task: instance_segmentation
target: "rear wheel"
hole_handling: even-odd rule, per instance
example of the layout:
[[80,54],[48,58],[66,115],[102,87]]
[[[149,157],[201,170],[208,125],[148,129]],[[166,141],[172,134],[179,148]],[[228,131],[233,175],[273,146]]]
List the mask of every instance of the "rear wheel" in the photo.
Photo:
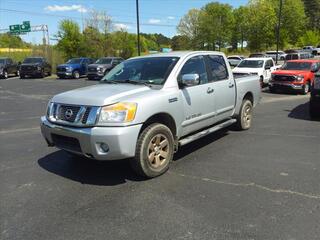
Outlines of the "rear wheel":
[[73,70],[73,78],[78,79],[80,78],[80,74],[79,71],[75,70],[74,72]]
[[151,178],[161,175],[169,169],[169,165],[172,160],[174,151],[174,139],[171,130],[166,126],[162,124],[156,123],[152,124],[143,130],[138,139],[135,156],[130,162],[132,167],[136,173],[144,177]]
[[244,99],[241,106],[239,114],[237,118],[237,129],[240,130],[246,130],[250,128],[251,127],[253,111],[253,106],[251,101],[247,99]]

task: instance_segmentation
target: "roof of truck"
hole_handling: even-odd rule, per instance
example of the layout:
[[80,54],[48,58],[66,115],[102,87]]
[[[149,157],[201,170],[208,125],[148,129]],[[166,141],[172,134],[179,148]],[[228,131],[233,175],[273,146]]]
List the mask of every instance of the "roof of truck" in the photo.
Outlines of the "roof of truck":
[[184,57],[188,55],[195,54],[213,54],[222,55],[223,53],[215,51],[171,51],[173,52],[163,53],[159,53],[153,54],[137,57],[134,58],[152,57]]

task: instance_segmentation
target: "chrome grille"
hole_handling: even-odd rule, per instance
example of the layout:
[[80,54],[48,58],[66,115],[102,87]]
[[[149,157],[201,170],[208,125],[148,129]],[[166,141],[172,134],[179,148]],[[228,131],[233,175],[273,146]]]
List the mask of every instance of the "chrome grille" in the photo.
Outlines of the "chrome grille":
[[55,123],[65,125],[79,126],[83,126],[94,125],[100,108],[98,107],[90,106],[86,106],[70,105],[54,103],[50,103],[47,114],[48,120]]
[[62,121],[74,122],[80,110],[80,107],[78,106],[72,106],[64,105],[60,105],[60,108],[58,110],[58,115],[57,113],[58,119],[64,120]]

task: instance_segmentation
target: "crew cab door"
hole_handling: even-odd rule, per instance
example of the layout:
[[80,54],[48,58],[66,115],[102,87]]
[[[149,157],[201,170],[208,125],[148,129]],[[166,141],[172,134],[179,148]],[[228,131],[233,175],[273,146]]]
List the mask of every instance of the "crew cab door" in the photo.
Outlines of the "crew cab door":
[[272,69],[274,68],[274,64],[273,60],[269,59],[271,60],[267,60],[265,63],[264,70],[264,79],[267,81],[265,82],[269,82],[269,81],[271,78]]
[[[182,99],[183,103],[184,120],[182,123],[182,135],[186,135],[190,133],[213,124],[215,121],[215,113],[214,92],[213,83],[208,81],[208,75],[205,62],[204,56],[199,55],[199,56],[192,57],[186,61],[182,67],[178,76],[178,80],[180,87],[180,98]],[[182,86],[181,83],[182,76],[186,74],[198,74],[200,78],[199,84],[191,86]]]
[[221,55],[206,55],[206,61],[208,66],[209,72],[209,79],[212,83],[212,86],[214,90],[214,101],[215,105],[216,113],[215,121],[220,121],[230,117],[233,113],[235,107],[236,99],[236,88],[233,75],[228,73],[232,71],[227,66],[225,58]]

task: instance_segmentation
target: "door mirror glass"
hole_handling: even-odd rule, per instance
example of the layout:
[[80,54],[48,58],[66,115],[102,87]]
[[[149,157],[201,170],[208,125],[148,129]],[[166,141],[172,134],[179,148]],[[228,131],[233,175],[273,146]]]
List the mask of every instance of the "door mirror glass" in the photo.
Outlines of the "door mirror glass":
[[183,76],[182,74],[181,83],[185,86],[191,86],[198,85],[200,82],[200,78],[199,74],[184,74]]

